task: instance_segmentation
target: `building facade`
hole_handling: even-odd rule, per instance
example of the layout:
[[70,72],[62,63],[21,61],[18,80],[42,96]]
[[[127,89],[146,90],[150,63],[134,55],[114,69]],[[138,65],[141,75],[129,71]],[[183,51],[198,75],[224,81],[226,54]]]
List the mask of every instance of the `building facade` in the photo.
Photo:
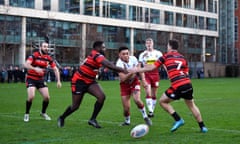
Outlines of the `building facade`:
[[235,63],[240,64],[240,0],[235,0],[234,9],[235,7],[235,14],[234,27],[234,31],[235,47],[235,58],[234,62],[237,62]]
[[165,53],[167,43],[169,39],[174,38],[178,39],[180,43],[180,47],[179,51],[182,52],[189,61],[190,67],[195,70],[201,67],[203,62],[222,62],[223,53],[219,54],[221,47],[217,45],[219,34],[219,0],[24,0],[0,0],[0,64],[3,65],[15,64],[19,65],[23,64],[26,58],[45,36],[48,35],[50,39],[50,44],[54,49],[54,56],[60,64],[71,65],[81,63],[92,47],[92,43],[97,40],[104,40],[108,49],[106,55],[110,60],[115,61],[118,54],[118,47],[124,45],[129,47],[132,55],[138,56],[139,52],[145,49],[145,38],[152,37],[155,43],[155,48]]
[[240,17],[239,19],[240,14],[240,10],[239,6],[240,0],[220,0],[219,3],[219,9],[220,7],[219,16],[219,43],[218,41],[219,47],[218,58],[220,63],[227,64],[239,64],[239,53],[240,49],[239,30],[239,26]]

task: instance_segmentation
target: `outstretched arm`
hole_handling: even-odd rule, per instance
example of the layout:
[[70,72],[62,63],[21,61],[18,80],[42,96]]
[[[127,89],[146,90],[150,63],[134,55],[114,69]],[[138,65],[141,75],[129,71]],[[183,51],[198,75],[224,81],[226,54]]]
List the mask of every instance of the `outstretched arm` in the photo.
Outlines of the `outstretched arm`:
[[102,65],[109,68],[110,69],[115,70],[113,71],[121,72],[126,74],[129,72],[127,70],[120,67],[115,66],[114,64],[106,59],[102,61]]
[[149,64],[145,65],[143,68],[131,69],[128,71],[131,73],[141,73],[151,71],[155,69],[156,68],[158,68],[153,64]]

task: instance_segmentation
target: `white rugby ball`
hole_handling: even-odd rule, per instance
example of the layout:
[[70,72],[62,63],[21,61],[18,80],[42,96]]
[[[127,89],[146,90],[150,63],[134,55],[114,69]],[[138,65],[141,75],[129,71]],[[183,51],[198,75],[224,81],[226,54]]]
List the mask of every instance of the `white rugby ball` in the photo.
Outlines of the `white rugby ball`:
[[145,124],[140,124],[138,125],[137,125],[133,128],[131,129],[130,136],[134,138],[139,138],[145,136],[149,131],[149,126]]

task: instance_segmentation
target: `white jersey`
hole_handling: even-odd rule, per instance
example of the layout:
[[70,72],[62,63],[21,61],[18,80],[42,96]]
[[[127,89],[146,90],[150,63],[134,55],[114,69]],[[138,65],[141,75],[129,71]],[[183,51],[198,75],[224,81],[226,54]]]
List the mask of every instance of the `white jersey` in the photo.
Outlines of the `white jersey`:
[[136,67],[138,65],[138,61],[136,57],[134,56],[129,56],[129,62],[127,63],[123,61],[120,59],[117,60],[116,65],[117,66],[122,68],[129,69]]
[[159,59],[162,55],[162,54],[161,52],[157,50],[149,51],[146,50],[140,54],[139,57],[139,61],[145,65],[146,64],[152,64]]

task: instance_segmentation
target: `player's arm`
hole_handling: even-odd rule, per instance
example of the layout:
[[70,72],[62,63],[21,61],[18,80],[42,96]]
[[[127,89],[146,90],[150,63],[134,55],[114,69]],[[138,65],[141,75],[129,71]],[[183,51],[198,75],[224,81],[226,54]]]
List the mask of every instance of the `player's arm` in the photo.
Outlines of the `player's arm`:
[[[142,83],[142,84],[145,88],[148,84],[145,78],[145,73],[143,72],[141,73],[139,73]],[[139,63],[138,66],[138,68],[141,68],[142,67],[142,63]]]
[[158,67],[153,64],[146,64],[143,68],[131,69],[128,71],[131,73],[141,73],[151,71],[155,69],[156,68]]
[[32,61],[31,60],[27,60],[24,64],[24,67],[30,70],[33,70],[37,72],[38,73],[43,73],[44,72],[42,68],[41,70],[41,68],[32,66]]
[[59,69],[55,66],[54,68],[53,66],[53,71],[54,71],[57,82],[57,87],[60,88],[62,86],[60,78],[60,74]]
[[108,68],[118,72],[121,72],[126,74],[129,72],[127,70],[120,67],[115,66],[114,64],[106,59],[104,59],[101,63],[103,66],[108,67]]
[[134,74],[133,73],[129,73],[125,74],[125,73],[120,72],[118,73],[120,81],[121,82],[123,82],[131,78]]

